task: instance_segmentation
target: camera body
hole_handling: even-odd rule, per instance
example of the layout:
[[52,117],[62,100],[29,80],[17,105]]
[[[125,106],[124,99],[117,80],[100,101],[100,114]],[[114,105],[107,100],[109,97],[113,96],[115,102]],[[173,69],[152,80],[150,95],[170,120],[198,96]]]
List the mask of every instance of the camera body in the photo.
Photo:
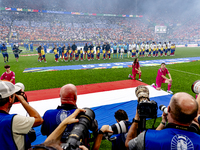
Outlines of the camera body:
[[139,116],[145,118],[156,118],[157,116],[157,111],[158,107],[156,102],[154,100],[148,101],[150,100],[143,100],[139,102],[137,106],[138,110]]
[[[16,92],[15,94],[23,96],[27,103],[28,101],[27,100],[27,96],[24,92],[20,90],[21,91]],[[19,102],[18,98],[16,96],[14,102]]]
[[79,149],[78,147],[83,144],[84,139],[88,137],[88,130],[92,128],[92,122],[93,122],[95,118],[95,114],[92,109],[88,108],[82,108],[86,110],[86,112],[81,112],[77,117],[79,120],[79,122],[75,124],[71,132],[66,141],[66,143],[62,144],[62,146],[63,150],[75,150]]
[[156,102],[152,100],[153,101],[150,101],[149,96],[149,90],[146,86],[142,85],[141,85],[136,88],[135,93],[138,99],[138,103],[137,107],[138,111],[140,117],[145,118],[156,118],[157,116],[157,111],[158,107]]

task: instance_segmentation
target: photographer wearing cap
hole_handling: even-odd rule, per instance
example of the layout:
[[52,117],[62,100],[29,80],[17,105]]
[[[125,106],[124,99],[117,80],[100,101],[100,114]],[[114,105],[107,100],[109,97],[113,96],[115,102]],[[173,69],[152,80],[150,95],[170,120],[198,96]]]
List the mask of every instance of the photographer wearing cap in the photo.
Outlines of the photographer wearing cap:
[[[46,111],[43,117],[44,121],[42,126],[41,129],[41,133],[48,136],[53,132],[62,121],[73,113],[77,108],[76,104],[77,100],[77,89],[75,85],[71,84],[65,84],[60,90],[61,106],[58,106],[57,109],[53,109],[49,110]],[[74,124],[71,124],[67,126],[62,136],[61,141],[62,143],[66,143],[66,141],[68,138],[74,126]],[[85,146],[88,146],[89,142],[89,132],[86,136],[86,137],[83,142]],[[97,129],[97,125],[93,122],[94,126],[94,130]]]
[[[0,141],[1,149],[10,149],[14,150],[17,149],[22,150],[27,149],[30,145],[30,137],[26,136],[31,128],[39,125],[42,124],[43,120],[40,116],[38,112],[27,103],[23,96],[15,94],[17,92],[21,89],[10,82],[4,81],[0,81],[0,121],[1,119],[0,126]],[[17,98],[29,115],[31,117],[27,117],[15,114],[9,114],[9,112],[12,106],[15,101],[15,97]]]
[[129,130],[126,140],[125,144],[127,148],[128,149],[132,150],[133,149],[154,149],[158,150],[160,149],[164,150],[175,149],[179,149],[183,148],[187,149],[191,148],[192,149],[199,149],[200,145],[199,141],[200,139],[200,135],[194,132],[193,128],[189,127],[194,119],[197,115],[198,109],[198,104],[194,98],[190,95],[186,93],[182,92],[173,95],[171,99],[169,104],[167,113],[168,113],[167,117],[168,123],[165,128],[165,122],[160,124],[160,129],[164,128],[165,129],[159,131],[155,130],[150,130],[144,131],[137,136],[138,121],[140,120],[138,110],[136,111],[135,120],[138,120],[134,122]]

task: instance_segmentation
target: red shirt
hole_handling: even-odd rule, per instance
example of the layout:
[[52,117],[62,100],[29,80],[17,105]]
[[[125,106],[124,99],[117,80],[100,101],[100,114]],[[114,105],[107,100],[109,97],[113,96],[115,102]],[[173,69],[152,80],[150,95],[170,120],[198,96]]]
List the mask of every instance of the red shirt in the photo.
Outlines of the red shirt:
[[4,72],[0,78],[0,80],[4,80],[11,81],[9,80],[13,79],[12,83],[15,84],[15,73],[12,71],[10,71],[10,73],[5,72],[5,74]]
[[156,79],[156,81],[158,81],[163,82],[161,81],[165,80],[162,76],[162,75],[167,76],[165,75],[170,73],[169,72],[167,68],[166,68],[163,70],[160,68],[158,71]]
[[[133,72],[137,72],[137,71],[139,68],[140,67],[139,62],[135,64],[133,62],[132,67],[133,69],[132,70]],[[136,71],[136,69],[137,69],[137,70]]]

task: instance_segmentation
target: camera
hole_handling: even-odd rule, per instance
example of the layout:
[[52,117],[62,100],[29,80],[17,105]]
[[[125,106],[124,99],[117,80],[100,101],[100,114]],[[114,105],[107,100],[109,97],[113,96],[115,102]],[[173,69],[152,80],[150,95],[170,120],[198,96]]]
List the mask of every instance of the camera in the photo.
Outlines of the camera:
[[110,141],[115,140],[111,138],[110,138],[113,134],[117,134],[126,133],[128,132],[128,127],[132,124],[130,122],[123,120],[121,120],[121,121],[110,126],[109,125],[109,130],[114,132],[112,133],[106,133],[104,134],[104,138]]
[[149,96],[149,91],[147,87],[142,85],[141,85],[136,88],[135,93],[138,99],[138,105],[137,105],[139,116],[145,118],[156,118],[157,116],[157,111],[158,107],[156,102],[153,100],[150,101]]
[[[27,96],[24,92],[20,90],[21,91],[16,92],[15,94],[23,96],[27,103],[28,101],[27,100]],[[14,102],[19,102],[18,98],[15,96],[15,98]]]
[[89,132],[88,131],[91,127],[92,129],[92,122],[93,122],[95,118],[95,114],[92,109],[88,108],[82,108],[86,110],[86,112],[81,112],[77,117],[79,120],[79,122],[75,124],[71,132],[66,141],[66,143],[62,144],[62,146],[63,150],[79,150],[79,145],[82,145],[83,140],[88,137]]
[[159,108],[159,109],[165,113],[166,114],[168,114],[168,108],[165,106],[164,105],[160,105]]
[[200,80],[198,80],[194,82],[191,87],[192,91],[197,94],[200,93]]
[[154,100],[150,101],[144,100],[140,102],[139,101],[137,108],[138,106],[138,112],[140,117],[147,118],[156,118],[157,116],[157,111],[158,107],[156,102]]

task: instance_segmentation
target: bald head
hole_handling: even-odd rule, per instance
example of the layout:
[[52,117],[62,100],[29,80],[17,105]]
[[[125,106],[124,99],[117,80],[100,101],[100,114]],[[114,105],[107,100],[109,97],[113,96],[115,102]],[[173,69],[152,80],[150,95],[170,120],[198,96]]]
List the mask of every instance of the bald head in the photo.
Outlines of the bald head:
[[76,105],[77,97],[77,90],[75,85],[71,84],[67,84],[63,86],[60,90],[61,104],[69,104]]
[[173,119],[178,122],[184,124],[190,124],[192,121],[197,115],[198,109],[198,105],[196,101],[192,96],[188,94],[183,92],[179,92],[179,93],[174,94],[171,99],[170,104],[170,114]]

